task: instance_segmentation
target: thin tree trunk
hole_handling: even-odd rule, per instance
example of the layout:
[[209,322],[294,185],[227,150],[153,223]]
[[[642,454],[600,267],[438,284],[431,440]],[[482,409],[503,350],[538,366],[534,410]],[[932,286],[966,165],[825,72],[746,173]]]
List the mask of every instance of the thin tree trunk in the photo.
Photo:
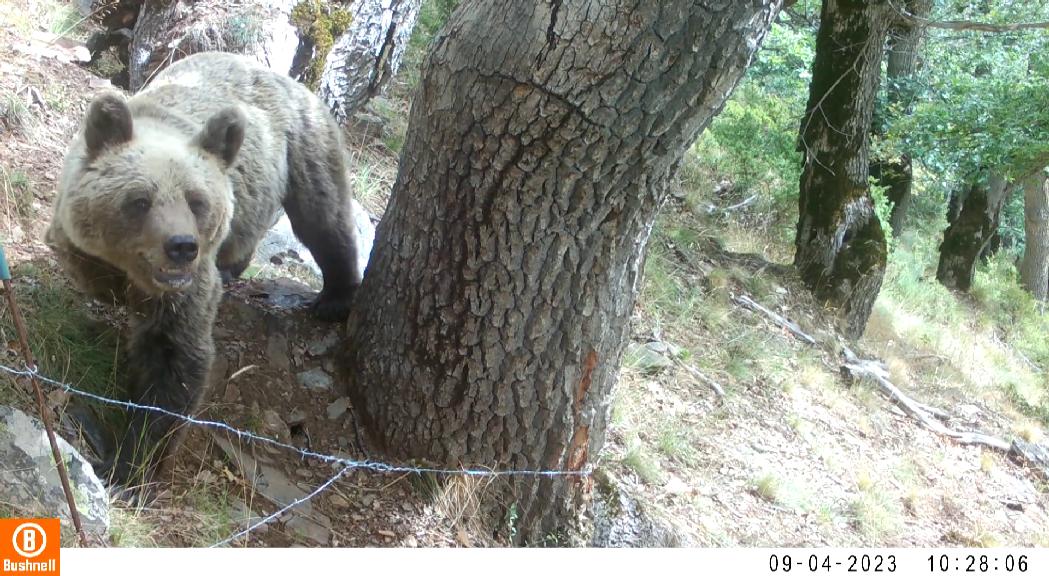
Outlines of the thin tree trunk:
[[844,334],[857,339],[863,332],[882,282],[886,263],[886,239],[869,194],[869,139],[888,19],[888,3],[853,0],[824,0],[807,110],[802,122],[799,145],[805,153],[799,193],[800,215],[797,231],[795,263],[803,280],[818,298],[839,310]]
[[335,42],[327,56],[318,82],[317,93],[327,104],[338,121],[343,124],[362,105],[381,92],[396,73],[416,22],[422,4],[421,0],[364,0],[353,5],[354,17],[347,30]]
[[944,233],[944,238],[940,247],[940,255],[937,272],[937,279],[946,287],[964,292],[970,289],[980,255],[991,240],[999,224],[1001,211],[1007,197],[1008,186],[1006,180],[998,175],[991,175],[986,182],[974,182],[960,204],[961,208]]
[[[655,3],[618,0],[529,3],[493,0],[461,4],[435,43],[413,104],[400,170],[349,325],[351,392],[374,442],[391,455],[443,464],[513,469],[583,470],[604,445],[610,402],[642,269],[646,243],[671,177],[683,155],[730,95],[772,23],[779,1],[702,3],[680,0]],[[513,479],[518,541],[534,541],[561,525],[577,500],[578,478],[519,476]]]
[[1022,283],[1036,299],[1044,301],[1049,300],[1049,182],[1043,169],[1035,175],[1024,181],[1025,231],[1025,251],[1020,270]]
[[[913,106],[913,79],[919,59],[919,51],[926,31],[914,19],[897,18],[891,31],[886,70],[888,105],[908,114]],[[907,154],[902,154],[897,158],[878,160],[871,163],[871,175],[882,186],[887,187],[887,196],[892,204],[890,226],[894,237],[902,233],[912,196],[913,173],[911,159]],[[905,5],[907,12],[919,18],[926,18],[931,10],[933,0],[908,0]]]

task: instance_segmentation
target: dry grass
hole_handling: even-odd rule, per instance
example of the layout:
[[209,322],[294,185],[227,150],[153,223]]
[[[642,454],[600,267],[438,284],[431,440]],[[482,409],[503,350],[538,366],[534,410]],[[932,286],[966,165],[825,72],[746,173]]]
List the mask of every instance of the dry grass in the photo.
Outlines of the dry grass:
[[[436,492],[433,500],[435,508],[456,535],[460,545],[467,546],[490,546],[494,543],[489,535],[490,516],[485,511],[491,505],[489,493],[493,488],[493,477],[453,476],[446,479]],[[509,531],[513,531],[513,518],[508,518]]]

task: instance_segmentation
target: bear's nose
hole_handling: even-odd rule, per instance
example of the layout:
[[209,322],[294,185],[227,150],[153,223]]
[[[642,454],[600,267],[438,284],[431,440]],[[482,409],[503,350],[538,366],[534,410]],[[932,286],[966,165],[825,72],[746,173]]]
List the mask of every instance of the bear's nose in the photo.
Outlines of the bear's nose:
[[198,244],[194,237],[186,235],[178,235],[170,237],[165,243],[164,246],[165,251],[170,259],[177,264],[187,264],[193,261],[198,255]]

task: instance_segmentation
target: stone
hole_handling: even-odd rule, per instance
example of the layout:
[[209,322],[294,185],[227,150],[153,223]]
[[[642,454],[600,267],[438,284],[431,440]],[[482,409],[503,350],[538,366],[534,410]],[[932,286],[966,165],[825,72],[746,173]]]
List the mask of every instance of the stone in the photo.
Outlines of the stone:
[[310,390],[319,391],[331,391],[333,381],[330,375],[320,368],[314,368],[297,374],[296,378],[299,384]]
[[274,367],[285,370],[289,370],[291,366],[288,343],[285,335],[280,332],[271,332],[267,341],[267,345],[266,349],[268,362]]
[[628,367],[648,373],[657,373],[673,366],[673,360],[667,356],[665,345],[659,342],[652,342],[643,345],[631,342],[627,347],[623,363]]
[[[290,221],[283,213],[267,232],[257,247],[252,263],[261,270],[259,277],[276,277],[288,272],[297,278],[318,288],[322,283],[322,274],[318,264],[309,251],[296,237],[292,229]],[[375,228],[372,217],[362,205],[354,199],[352,201],[354,220],[358,241],[358,264],[363,274],[366,269],[374,242]],[[281,270],[270,272],[274,267],[271,261],[275,256],[282,261]]]
[[332,527],[331,520],[326,516],[315,511],[308,516],[301,514],[294,514],[285,524],[286,529],[301,537],[309,540],[318,545],[325,546],[329,544],[331,537],[331,529]]
[[330,504],[334,507],[342,509],[350,508],[351,504],[345,497],[339,494],[333,493],[328,496],[328,500]]
[[641,548],[685,547],[694,545],[688,535],[677,529],[623,489],[611,475],[599,471],[593,476],[599,488],[594,493],[601,495],[594,499],[590,513],[592,514],[592,530],[588,545],[592,547]]
[[261,413],[261,420],[263,431],[283,442],[287,442],[290,438],[290,434],[289,427],[277,412],[271,409],[267,409]]
[[333,330],[327,332],[322,336],[315,338],[307,343],[306,347],[307,351],[311,356],[315,357],[323,355],[330,351],[339,341],[339,336],[337,332]]
[[327,408],[327,416],[329,420],[336,420],[340,418],[348,411],[349,405],[349,399],[345,397],[341,397],[330,404]]
[[305,423],[306,417],[304,411],[299,408],[294,408],[288,415],[285,419],[288,425],[293,427]]
[[[0,477],[0,501],[29,516],[53,517],[57,514],[64,524],[71,527],[68,505],[43,424],[21,411],[10,407],[0,407],[0,461],[4,470]],[[109,495],[88,461],[60,436],[55,436],[64,459],[84,530],[89,537],[105,539],[110,527]]]

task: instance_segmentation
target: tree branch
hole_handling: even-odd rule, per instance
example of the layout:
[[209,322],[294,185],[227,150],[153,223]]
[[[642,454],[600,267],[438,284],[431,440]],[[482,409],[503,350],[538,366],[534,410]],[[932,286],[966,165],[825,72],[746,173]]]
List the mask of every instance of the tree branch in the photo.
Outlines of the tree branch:
[[997,24],[984,22],[961,20],[938,21],[932,20],[915,15],[900,7],[890,0],[890,4],[895,12],[905,20],[914,24],[925,27],[958,31],[975,31],[989,33],[1005,33],[1026,30],[1049,29],[1049,22],[1032,22]]

